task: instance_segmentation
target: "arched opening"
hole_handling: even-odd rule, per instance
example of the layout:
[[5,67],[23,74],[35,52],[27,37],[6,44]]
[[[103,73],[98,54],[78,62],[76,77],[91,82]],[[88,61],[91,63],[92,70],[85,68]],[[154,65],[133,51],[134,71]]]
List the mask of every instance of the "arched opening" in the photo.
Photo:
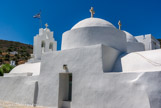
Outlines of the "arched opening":
[[49,48],[52,52],[53,50],[53,43],[50,43],[49,46]]
[[43,54],[45,51],[45,41],[42,41],[41,46],[41,50]]

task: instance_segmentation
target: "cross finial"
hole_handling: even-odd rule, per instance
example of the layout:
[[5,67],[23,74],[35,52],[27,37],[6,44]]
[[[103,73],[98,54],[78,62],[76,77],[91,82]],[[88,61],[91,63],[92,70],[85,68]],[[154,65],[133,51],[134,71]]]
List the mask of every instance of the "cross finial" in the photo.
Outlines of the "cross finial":
[[46,28],[48,28],[48,24],[47,23],[45,24]]
[[94,8],[92,6],[90,10],[91,16],[92,19],[95,13]]
[[118,23],[119,27],[119,30],[121,30],[121,26],[122,26],[120,19]]

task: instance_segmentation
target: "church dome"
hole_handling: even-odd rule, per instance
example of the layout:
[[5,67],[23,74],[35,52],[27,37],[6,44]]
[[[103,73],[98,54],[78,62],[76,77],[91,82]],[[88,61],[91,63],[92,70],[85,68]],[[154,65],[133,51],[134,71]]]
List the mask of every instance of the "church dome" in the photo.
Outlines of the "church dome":
[[107,21],[103,19],[97,18],[89,18],[85,19],[79,22],[71,28],[74,29],[85,27],[109,27],[116,28],[114,25]]
[[64,50],[68,49],[77,48],[85,46],[95,45],[100,44],[111,47],[124,52],[127,50],[126,45],[127,44],[126,39],[125,33],[122,31],[117,29],[114,25],[107,21],[99,18],[88,18],[79,22],[70,30],[63,33],[62,41],[61,50]]
[[138,42],[134,36],[128,32],[126,31],[122,31],[126,34],[126,38],[127,42]]

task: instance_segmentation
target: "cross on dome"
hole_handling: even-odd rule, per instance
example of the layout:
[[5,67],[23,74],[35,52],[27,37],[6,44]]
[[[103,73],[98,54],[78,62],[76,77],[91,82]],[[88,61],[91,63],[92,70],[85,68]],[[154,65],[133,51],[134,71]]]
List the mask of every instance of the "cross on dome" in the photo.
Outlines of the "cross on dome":
[[47,23],[45,24],[46,28],[48,28],[48,24]]
[[121,26],[122,26],[120,19],[118,23],[119,27],[119,30],[121,30]]
[[92,6],[90,10],[91,16],[92,19],[95,13],[94,8]]

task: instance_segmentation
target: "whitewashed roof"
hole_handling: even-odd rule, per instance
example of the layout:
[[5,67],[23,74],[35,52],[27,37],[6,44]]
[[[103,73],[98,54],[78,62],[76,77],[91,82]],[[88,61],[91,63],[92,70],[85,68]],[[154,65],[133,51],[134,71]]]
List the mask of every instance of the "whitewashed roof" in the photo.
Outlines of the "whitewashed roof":
[[126,38],[127,42],[138,42],[134,36],[128,32],[126,31],[122,31],[126,34]]
[[10,73],[32,73],[33,76],[41,74],[40,73],[40,67],[41,63],[39,62],[37,63],[27,63],[16,66],[14,69],[12,69]]
[[116,28],[113,24],[103,19],[97,18],[89,18],[85,19],[79,22],[75,25],[74,25],[72,29],[75,29],[85,27],[96,27],[94,26],[99,27],[109,27]]

